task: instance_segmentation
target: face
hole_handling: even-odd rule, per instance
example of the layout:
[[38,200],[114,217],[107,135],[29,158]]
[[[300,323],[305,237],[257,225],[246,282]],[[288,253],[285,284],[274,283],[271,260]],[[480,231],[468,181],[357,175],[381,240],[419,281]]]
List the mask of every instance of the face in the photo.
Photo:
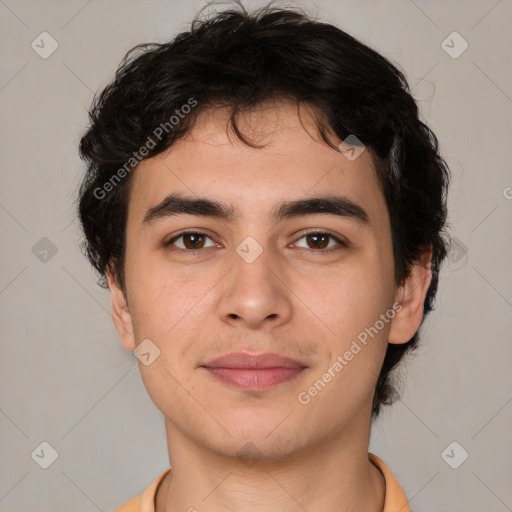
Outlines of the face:
[[[318,140],[312,119],[302,108],[300,120],[295,106],[282,101],[243,115],[240,120],[241,133],[264,148],[251,148],[226,131],[227,110],[202,111],[190,133],[164,154],[142,162],[134,173],[127,220],[125,269],[128,303],[109,274],[114,320],[125,348],[132,351],[146,339],[147,362],[160,353],[149,365],[139,364],[143,382],[150,396],[164,416],[170,436],[183,437],[218,454],[235,455],[250,441],[264,458],[298,454],[304,449],[369,428],[372,398],[387,344],[408,342],[421,321],[422,303],[429,281],[426,273],[413,273],[407,287],[396,288],[389,217],[369,151],[352,160]],[[294,360],[300,368],[292,370],[214,370],[205,368],[214,358],[235,352],[256,355],[271,352]],[[203,203],[178,202],[177,198]]]

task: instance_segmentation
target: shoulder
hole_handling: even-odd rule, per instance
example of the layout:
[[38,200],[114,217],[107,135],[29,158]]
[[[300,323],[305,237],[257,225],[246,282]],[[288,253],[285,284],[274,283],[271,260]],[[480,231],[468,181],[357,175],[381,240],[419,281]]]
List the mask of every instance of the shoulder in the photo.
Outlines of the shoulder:
[[143,492],[143,493],[131,499],[127,502],[113,511],[115,512],[155,512],[154,502],[157,488],[163,479],[171,470],[170,467],[154,480]]
[[127,502],[121,506],[115,509],[114,512],[141,512],[142,508],[141,507],[142,499],[141,501],[142,494],[131,499]]
[[383,512],[411,512],[407,498],[404,492],[393,475],[391,471],[382,459],[371,453],[368,454],[369,459],[381,472],[383,474],[386,486],[385,503]]

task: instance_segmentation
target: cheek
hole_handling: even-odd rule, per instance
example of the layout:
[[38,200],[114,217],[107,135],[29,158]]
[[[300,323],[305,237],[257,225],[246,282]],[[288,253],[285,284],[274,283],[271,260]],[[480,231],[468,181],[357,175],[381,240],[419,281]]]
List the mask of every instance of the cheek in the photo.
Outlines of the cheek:
[[[325,396],[325,400],[332,400],[348,408],[355,407],[371,398],[387,347],[388,334],[393,316],[388,314],[389,306],[388,302],[389,292],[375,266],[372,271],[367,267],[360,272],[355,270],[345,274],[337,283],[331,283],[322,296],[322,305],[319,310],[325,312],[323,317],[330,330],[322,341],[328,346],[328,359],[315,373],[313,381],[317,379],[328,382],[327,386],[333,393]],[[338,412],[332,411],[333,415],[342,415],[346,409],[342,407]],[[324,410],[317,413],[330,417],[330,413]],[[384,321],[381,315],[385,315]]]
[[201,307],[201,301],[211,287],[211,278],[186,269],[166,264],[165,257],[147,257],[142,252],[141,257],[132,259],[130,266],[130,283],[126,283],[134,296],[134,307],[132,313],[138,325],[145,331],[140,334],[146,337],[154,337],[164,341],[173,337],[174,332],[182,330]]
[[312,293],[309,298],[318,304],[318,309],[322,311],[335,332],[346,333],[355,329],[363,329],[373,324],[390,305],[388,303],[393,291],[390,280],[386,276],[387,271],[376,263],[372,265],[366,265],[362,263],[357,266],[343,269],[326,277],[324,286],[320,287],[313,293],[317,298],[311,299]]

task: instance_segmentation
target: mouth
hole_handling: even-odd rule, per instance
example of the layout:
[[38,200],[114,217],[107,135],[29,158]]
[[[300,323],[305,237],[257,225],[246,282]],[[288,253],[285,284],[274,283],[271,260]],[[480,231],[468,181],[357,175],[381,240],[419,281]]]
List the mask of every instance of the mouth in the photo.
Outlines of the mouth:
[[293,359],[273,353],[268,353],[257,355],[252,355],[240,352],[227,354],[207,363],[201,367],[208,371],[217,380],[240,389],[251,391],[262,391],[291,380],[308,368],[307,366]]

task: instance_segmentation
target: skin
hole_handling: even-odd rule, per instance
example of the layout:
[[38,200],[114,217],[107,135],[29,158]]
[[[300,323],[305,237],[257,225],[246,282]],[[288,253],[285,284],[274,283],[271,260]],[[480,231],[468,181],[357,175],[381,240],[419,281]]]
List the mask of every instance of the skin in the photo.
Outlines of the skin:
[[[202,110],[192,130],[166,153],[142,162],[134,172],[128,210],[125,269],[127,294],[126,298],[112,274],[108,273],[113,320],[125,348],[132,351],[147,337],[160,349],[160,356],[147,366],[138,363],[147,392],[164,417],[172,471],[161,483],[156,496],[156,512],[215,511],[383,511],[385,484],[382,474],[368,459],[372,397],[388,343],[406,343],[421,324],[424,299],[431,279],[429,251],[413,269],[403,287],[395,287],[390,224],[385,201],[380,191],[370,151],[365,151],[353,162],[318,139],[310,111],[302,107],[300,119],[295,105],[282,99],[243,114],[238,120],[242,134],[265,148],[249,148],[227,130],[228,110]],[[272,351],[302,361],[309,367],[291,380],[259,393],[240,390],[218,381],[199,365],[234,350],[257,354]],[[368,228],[348,217],[317,213],[273,223],[268,215],[278,202],[335,193],[344,195],[364,208],[371,222]],[[176,215],[143,227],[145,213],[172,192],[221,201],[233,206],[241,216],[234,222],[187,214]],[[312,386],[361,333],[397,302],[403,306],[375,337],[305,406],[296,397]],[[174,241],[175,253],[163,244],[185,229],[207,231],[196,254],[190,253],[190,236]],[[249,235],[264,249],[254,262],[248,263],[234,250]],[[311,229],[317,233],[328,233],[350,243],[346,249],[331,238],[319,242],[304,235]],[[258,461],[248,465],[238,454],[248,441],[256,448]]]

